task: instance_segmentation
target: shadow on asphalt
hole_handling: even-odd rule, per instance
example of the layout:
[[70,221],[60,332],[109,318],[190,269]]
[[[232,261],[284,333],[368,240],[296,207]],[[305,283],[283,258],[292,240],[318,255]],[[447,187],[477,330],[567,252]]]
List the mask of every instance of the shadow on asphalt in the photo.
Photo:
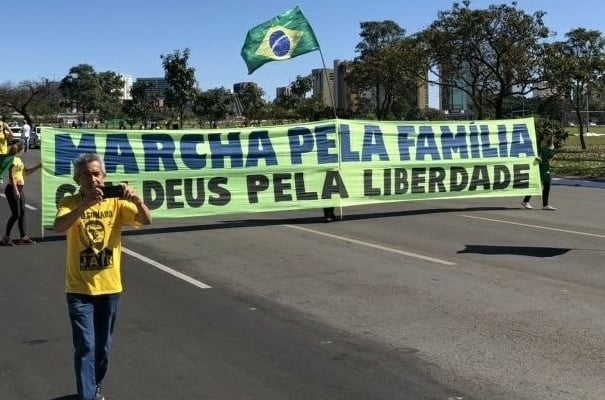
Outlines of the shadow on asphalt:
[[[317,217],[305,217],[277,219],[279,218],[263,219],[253,218],[249,219],[231,220],[206,224],[184,225],[156,228],[150,227],[137,230],[127,230],[123,232],[123,236],[133,236],[182,232],[205,231],[209,230],[272,226],[291,224],[301,225],[323,223],[324,219],[319,208]],[[344,215],[342,221],[351,221],[384,218],[437,214],[457,212],[496,211],[519,210],[519,207],[469,207],[465,208],[441,208],[403,211],[377,212],[372,213]],[[49,235],[44,238],[35,238],[39,242],[46,242],[61,241],[65,240],[65,235],[56,235],[50,230],[48,230]]]
[[466,245],[465,249],[457,252],[457,254],[469,253],[489,255],[517,255],[535,257],[555,257],[566,253],[573,249],[565,248],[530,246],[505,246],[483,245]]

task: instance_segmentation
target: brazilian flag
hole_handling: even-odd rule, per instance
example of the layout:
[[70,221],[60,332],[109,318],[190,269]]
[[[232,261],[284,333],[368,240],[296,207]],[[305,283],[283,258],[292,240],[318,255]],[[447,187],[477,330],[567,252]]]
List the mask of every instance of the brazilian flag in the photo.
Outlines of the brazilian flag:
[[10,168],[13,165],[14,155],[0,155],[0,177],[1,179]]
[[320,49],[317,39],[309,23],[298,6],[297,6],[272,19],[261,24],[249,30],[240,54],[246,63],[249,75],[266,63],[273,61],[281,61],[293,58],[306,53]]

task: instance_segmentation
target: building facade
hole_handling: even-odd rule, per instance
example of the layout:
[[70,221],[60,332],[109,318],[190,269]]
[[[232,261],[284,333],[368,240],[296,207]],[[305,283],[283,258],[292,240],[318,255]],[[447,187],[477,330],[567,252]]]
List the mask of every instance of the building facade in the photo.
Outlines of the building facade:
[[312,76],[313,83],[312,92],[312,97],[320,99],[328,107],[333,107],[335,95],[334,96],[335,82],[335,74],[333,69],[325,68],[321,68],[319,69],[312,69]]
[[236,94],[237,94],[243,91],[246,87],[251,86],[257,86],[256,83],[252,82],[239,82],[234,84],[233,85],[233,93]]
[[352,64],[350,61],[334,60],[335,82],[334,88],[336,108],[347,113],[355,113],[358,111],[360,94],[358,90],[348,81],[352,70]]
[[119,74],[120,78],[123,80],[124,84],[122,91],[122,100],[131,100],[132,98],[131,91],[133,84],[133,80],[132,76],[123,74]]
[[149,83],[150,87],[145,90],[148,95],[159,95],[159,97],[164,98],[166,89],[168,89],[169,85],[166,79],[162,77],[152,77],[150,78],[137,78],[136,81],[138,83]]

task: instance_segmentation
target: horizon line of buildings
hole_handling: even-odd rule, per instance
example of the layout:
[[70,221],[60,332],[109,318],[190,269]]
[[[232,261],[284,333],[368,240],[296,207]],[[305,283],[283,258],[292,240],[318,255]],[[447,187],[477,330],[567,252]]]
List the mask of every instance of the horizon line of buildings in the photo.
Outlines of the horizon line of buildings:
[[[311,70],[312,86],[311,96],[322,100],[327,107],[332,107],[343,110],[358,111],[359,101],[363,96],[369,96],[369,93],[361,93],[353,88],[348,82],[347,77],[351,72],[352,62],[336,59],[333,63],[333,68],[317,68]],[[151,87],[147,89],[149,93],[162,95],[169,86],[164,77],[144,77],[133,79],[131,75],[120,74],[124,82],[123,99],[127,100],[131,99],[130,90],[135,82],[149,82]],[[429,106],[429,97],[428,82],[419,80],[414,97],[416,101],[416,105],[419,110],[427,110]],[[249,85],[258,85],[254,82],[237,82],[233,84],[232,90],[235,95]],[[285,86],[275,88],[275,98],[277,99],[289,93],[290,88]]]
[[[327,107],[333,107],[339,110],[357,112],[359,108],[359,100],[364,97],[371,98],[371,93],[358,91],[349,83],[347,79],[351,72],[353,65],[351,61],[336,59],[333,63],[333,68],[317,68],[311,70],[312,82],[311,96],[322,100]],[[437,106],[438,110],[452,116],[469,114],[471,110],[470,96],[464,91],[458,88],[442,85],[437,92],[438,101]],[[165,91],[170,86],[164,77],[144,77],[133,79],[131,75],[119,74],[124,81],[123,94],[123,99],[128,100],[132,99],[130,91],[135,82],[149,82],[151,87],[147,89],[149,93],[163,95]],[[417,93],[410,93],[410,97],[415,100],[415,104],[418,110],[425,111],[429,109],[429,85],[426,79],[417,81],[416,88],[409,88]],[[237,94],[248,85],[258,85],[254,82],[235,82],[232,87],[232,93]],[[283,96],[289,94],[289,86],[275,87],[275,100]],[[533,97],[540,97],[548,94],[548,90],[538,86],[533,93]]]

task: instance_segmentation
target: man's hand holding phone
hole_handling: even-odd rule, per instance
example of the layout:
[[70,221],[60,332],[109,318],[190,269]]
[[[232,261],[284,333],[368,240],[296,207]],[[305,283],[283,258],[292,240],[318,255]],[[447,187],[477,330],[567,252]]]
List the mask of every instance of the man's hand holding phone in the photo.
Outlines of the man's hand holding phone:
[[138,205],[142,203],[142,199],[137,195],[133,188],[124,183],[120,183],[119,185],[107,186],[101,187],[103,194],[103,198],[119,198],[127,200],[132,202]]
[[102,194],[103,198],[123,198],[125,193],[124,185],[122,184],[118,184],[120,185],[109,186],[105,186],[101,187]]

